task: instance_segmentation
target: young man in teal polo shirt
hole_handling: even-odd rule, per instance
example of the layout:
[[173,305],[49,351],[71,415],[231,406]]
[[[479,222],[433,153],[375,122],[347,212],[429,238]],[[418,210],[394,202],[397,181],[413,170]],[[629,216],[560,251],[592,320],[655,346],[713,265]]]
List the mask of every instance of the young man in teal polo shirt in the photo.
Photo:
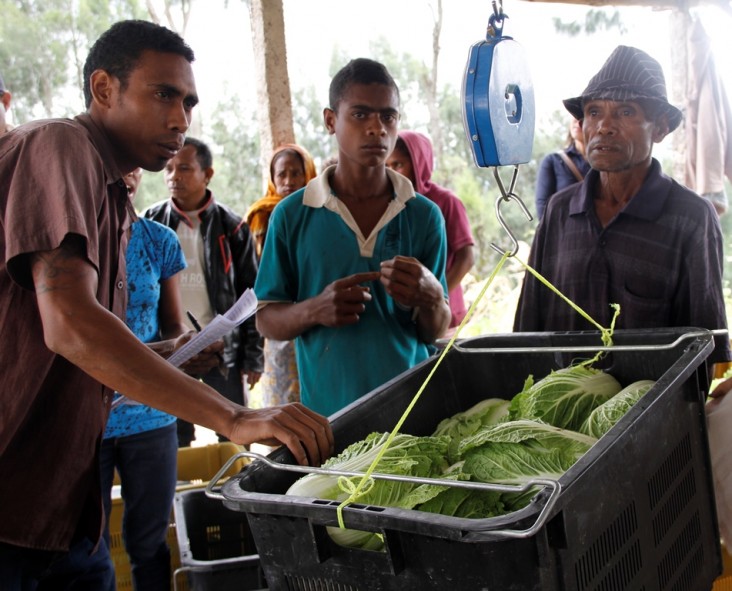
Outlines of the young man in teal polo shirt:
[[257,328],[263,336],[280,340],[295,339],[303,404],[328,416],[428,357],[431,343],[446,329],[450,319],[445,276],[446,241],[443,217],[436,205],[416,192],[406,178],[386,168],[385,163],[397,140],[400,92],[384,65],[364,58],[352,60],[331,80],[329,106],[324,111],[325,126],[338,141],[338,162],[299,191],[280,202],[272,213],[255,290],[262,307],[257,314]]

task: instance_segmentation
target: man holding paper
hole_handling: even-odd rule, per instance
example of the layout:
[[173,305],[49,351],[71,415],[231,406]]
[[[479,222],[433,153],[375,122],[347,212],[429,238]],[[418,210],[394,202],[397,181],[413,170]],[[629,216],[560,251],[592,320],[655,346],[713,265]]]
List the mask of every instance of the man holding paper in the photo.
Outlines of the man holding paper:
[[[204,328],[219,314],[224,314],[242,295],[247,288],[253,288],[258,268],[254,245],[248,226],[236,213],[214,199],[208,185],[214,173],[212,155],[208,146],[200,140],[188,137],[182,149],[165,164],[164,174],[171,198],[151,206],[143,215],[165,225],[176,231],[189,265],[180,275],[180,286],[183,305]],[[224,372],[216,367],[202,377],[203,381],[237,404],[246,404],[246,390],[258,382],[263,368],[263,340],[256,329],[254,317],[252,317],[224,336]],[[188,447],[195,438],[193,424],[178,420],[178,439],[180,447]]]

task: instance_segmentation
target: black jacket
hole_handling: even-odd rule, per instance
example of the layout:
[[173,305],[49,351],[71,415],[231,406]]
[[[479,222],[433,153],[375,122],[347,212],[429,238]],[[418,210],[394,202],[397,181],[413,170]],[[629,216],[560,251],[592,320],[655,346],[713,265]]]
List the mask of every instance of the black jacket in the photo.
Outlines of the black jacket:
[[[211,192],[207,190],[208,204],[200,213],[200,227],[204,245],[205,269],[208,294],[214,313],[223,314],[230,308],[247,288],[254,288],[258,264],[253,241],[249,228],[242,218],[227,207],[214,201]],[[263,339],[256,329],[254,315],[234,331],[225,337],[224,360],[228,366],[243,371],[261,372],[263,368]],[[144,212],[145,217],[166,225],[175,231],[184,217],[169,199],[153,205]]]

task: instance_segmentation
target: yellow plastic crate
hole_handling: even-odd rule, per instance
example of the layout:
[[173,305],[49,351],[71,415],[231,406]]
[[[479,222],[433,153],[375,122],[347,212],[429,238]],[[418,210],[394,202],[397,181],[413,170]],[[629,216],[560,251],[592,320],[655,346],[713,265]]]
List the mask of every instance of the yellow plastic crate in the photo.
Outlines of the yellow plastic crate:
[[[112,508],[109,520],[110,530],[110,555],[114,566],[116,579],[116,591],[133,591],[131,568],[122,537],[122,526],[123,502],[121,498],[114,498],[112,502]],[[171,521],[168,532],[167,539],[171,554],[171,574],[180,566],[180,563],[175,524],[171,513]],[[188,591],[186,581],[179,581],[178,591]]]
[[724,546],[722,548],[723,571],[722,575],[715,580],[712,591],[732,591],[732,558]]
[[[208,483],[231,457],[244,450],[242,446],[229,442],[224,442],[200,447],[180,448],[178,452],[178,472],[179,490],[190,487]],[[226,477],[234,475],[241,471],[249,461],[247,458],[239,458],[225,473]]]
[[[178,453],[178,479],[177,492],[189,489],[202,487],[211,480],[227,460],[245,448],[230,442],[223,442],[200,447],[179,448]],[[115,569],[117,591],[133,591],[131,572],[131,568],[122,537],[122,519],[124,504],[122,498],[113,498],[111,513],[109,517],[110,545],[110,553]],[[167,540],[171,553],[171,575],[180,565],[180,560],[174,515],[171,510],[170,524]],[[237,474],[249,461],[245,458],[235,461],[225,475],[227,477]],[[178,591],[188,591],[186,577],[179,577],[177,587]],[[114,484],[119,484],[119,480],[116,476]]]

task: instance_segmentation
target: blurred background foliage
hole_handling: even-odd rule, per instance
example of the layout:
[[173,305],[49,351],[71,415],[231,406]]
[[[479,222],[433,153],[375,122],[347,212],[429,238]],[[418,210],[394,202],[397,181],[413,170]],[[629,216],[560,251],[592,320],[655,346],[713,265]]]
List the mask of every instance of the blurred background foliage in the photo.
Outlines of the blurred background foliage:
[[[13,94],[12,115],[15,124],[38,118],[71,116],[83,110],[82,68],[89,46],[112,22],[129,17],[160,21],[149,0],[143,4],[137,0],[0,0],[0,71]],[[429,132],[437,126],[442,139],[433,179],[458,193],[466,207],[476,241],[477,263],[465,282],[469,302],[476,298],[501,256],[489,246],[493,242],[508,249],[510,245],[495,216],[494,205],[500,194],[490,169],[475,167],[463,126],[461,90],[447,84],[430,86],[436,74],[416,56],[396,51],[384,36],[371,44],[371,57],[384,63],[398,82],[402,100],[402,128]],[[216,198],[243,215],[250,204],[261,196],[263,187],[256,113],[239,96],[225,93],[206,120],[197,120],[196,134],[212,146],[216,173],[210,186]],[[510,331],[523,270],[517,262],[511,259],[479,304],[463,335]],[[314,86],[291,88],[295,139],[312,153],[318,165],[336,153],[335,140],[324,131],[321,105]],[[543,156],[564,146],[570,116],[560,108],[537,122],[531,161],[520,167],[515,191],[534,215],[534,189],[538,166]],[[565,22],[555,18],[554,25],[556,33],[572,36],[593,34],[599,30],[622,32],[624,28],[619,12],[612,9],[589,9],[584,21]],[[509,201],[501,211],[522,246],[519,255],[525,261],[537,222],[526,218],[520,208]],[[140,210],[168,196],[162,174],[145,172],[135,206]],[[169,27],[174,12],[183,15],[187,24],[193,0],[165,0],[163,13]],[[330,66],[331,75],[351,57],[342,49],[334,46]],[[732,235],[732,215],[722,216],[724,234]],[[732,272],[727,256],[725,291],[730,302],[729,278]],[[512,169],[504,166],[500,173],[507,186]],[[425,102],[428,90],[435,94],[431,107]],[[666,171],[672,170],[670,162],[662,162]]]

